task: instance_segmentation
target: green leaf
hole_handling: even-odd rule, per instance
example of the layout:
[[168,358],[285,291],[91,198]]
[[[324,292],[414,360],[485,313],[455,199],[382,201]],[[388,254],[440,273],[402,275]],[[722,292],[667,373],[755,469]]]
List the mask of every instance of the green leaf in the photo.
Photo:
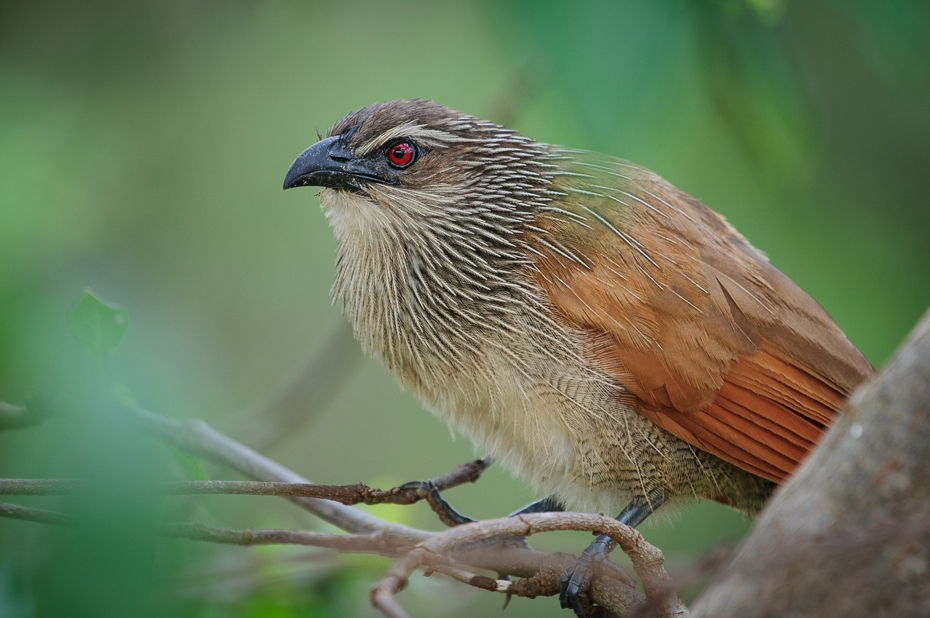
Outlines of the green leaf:
[[120,384],[112,384],[110,388],[110,395],[112,399],[126,406],[133,407],[139,407],[139,402],[133,396],[130,390],[127,386]]
[[811,181],[817,155],[816,126],[812,104],[786,38],[776,26],[779,3],[760,0],[745,0],[756,11],[747,11],[723,2],[705,5],[698,13],[699,38],[711,100],[722,119],[729,128],[736,143],[740,145],[760,176],[778,186],[794,186]]
[[203,468],[202,463],[200,458],[189,454],[175,447],[169,447],[171,454],[175,460],[182,468],[190,480],[211,480]]
[[125,335],[129,322],[128,313],[126,309],[102,300],[89,289],[85,289],[81,298],[72,312],[70,322],[71,332],[80,346],[91,352],[101,369],[105,367],[113,352]]

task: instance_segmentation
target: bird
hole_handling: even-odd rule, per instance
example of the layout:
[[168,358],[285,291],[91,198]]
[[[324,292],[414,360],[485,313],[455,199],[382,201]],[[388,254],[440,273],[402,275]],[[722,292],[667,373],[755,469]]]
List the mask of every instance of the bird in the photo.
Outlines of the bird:
[[[345,116],[292,162],[283,187],[318,186],[321,207],[338,243],[333,291],[365,352],[379,359],[424,404],[546,497],[520,511],[561,510],[620,513],[617,520],[635,527],[655,512],[700,499],[716,500],[752,517],[808,455],[852,391],[875,371],[821,306],[774,266],[720,215],[649,170],[613,156],[539,142],[510,129],[422,98],[373,103]],[[606,558],[613,545],[608,537],[598,537],[560,579],[560,604],[585,616],[583,597],[593,564]]]

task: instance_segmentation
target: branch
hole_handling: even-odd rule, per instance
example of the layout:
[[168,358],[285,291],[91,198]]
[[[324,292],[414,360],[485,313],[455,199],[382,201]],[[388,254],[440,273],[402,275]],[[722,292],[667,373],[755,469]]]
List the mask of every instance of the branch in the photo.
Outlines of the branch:
[[274,529],[251,529],[243,530],[208,526],[194,523],[170,523],[159,526],[159,533],[165,536],[206,542],[247,546],[256,545],[286,544],[310,546],[335,549],[342,551],[378,554],[386,556],[398,556],[412,547],[403,540],[390,532],[367,534],[339,534],[313,531]]
[[[378,554],[388,556],[398,556],[413,548],[405,539],[390,532],[367,534],[340,534],[299,530],[267,529],[242,530],[209,526],[193,523],[164,523],[157,526],[158,533],[163,536],[215,543],[247,546],[256,545],[287,544],[313,546],[347,551]],[[0,517],[4,517],[58,526],[72,526],[77,518],[70,514],[0,502]]]
[[[606,516],[578,513],[540,513],[476,522],[455,527],[435,535],[421,543],[396,563],[371,591],[371,602],[386,616],[393,618],[408,616],[393,597],[404,588],[410,575],[417,569],[439,557],[445,557],[456,548],[466,543],[494,537],[523,536],[558,530],[581,530],[610,536],[630,558],[637,573],[641,578],[649,601],[659,609],[658,616],[682,618],[687,615],[687,609],[670,591],[674,588],[663,566],[664,560],[660,551],[646,542],[637,531]],[[629,599],[620,599],[610,604],[612,610],[622,614],[632,611],[636,607],[623,605]],[[556,573],[551,586],[541,593],[556,594],[558,589]],[[600,597],[609,591],[597,590],[597,577],[590,591],[596,597]],[[514,593],[511,586],[499,582],[496,591]]]
[[[410,505],[422,499],[424,494],[415,489],[396,487],[386,491],[371,488],[363,484],[339,486],[298,483],[234,481],[180,481],[158,483],[153,486],[154,490],[167,495],[258,495],[288,497],[307,497],[331,500],[346,505],[363,503],[368,505],[383,504]],[[80,493],[93,487],[93,482],[85,479],[0,479],[0,495],[59,495]],[[440,490],[447,490],[468,482],[475,482],[491,462],[490,457],[460,465],[453,471],[431,482]]]
[[0,502],[0,517],[3,517],[53,525],[69,525],[73,521],[71,516],[66,514],[57,512]]
[[[261,530],[241,530],[211,527],[198,524],[184,523],[182,524],[164,524],[160,531],[164,536],[216,543],[242,545],[292,544],[313,546],[334,549],[341,551],[371,553],[392,557],[398,557],[414,548],[395,545],[389,535],[373,534],[365,535],[337,534],[307,531],[265,529]],[[467,572],[455,567],[446,559],[430,561],[428,575],[432,571],[441,572],[463,583],[488,590],[498,590],[497,580]],[[501,581],[505,588],[511,585],[511,581]]]

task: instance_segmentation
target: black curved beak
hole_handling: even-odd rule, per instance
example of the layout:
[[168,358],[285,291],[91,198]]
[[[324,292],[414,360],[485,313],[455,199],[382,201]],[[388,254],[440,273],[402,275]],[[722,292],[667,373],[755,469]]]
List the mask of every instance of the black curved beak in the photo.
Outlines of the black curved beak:
[[341,145],[339,136],[333,136],[315,143],[300,154],[291,165],[286,175],[283,186],[285,190],[293,187],[316,186],[339,189],[360,190],[358,180],[363,179],[378,182],[387,182],[368,161],[354,158],[350,150]]

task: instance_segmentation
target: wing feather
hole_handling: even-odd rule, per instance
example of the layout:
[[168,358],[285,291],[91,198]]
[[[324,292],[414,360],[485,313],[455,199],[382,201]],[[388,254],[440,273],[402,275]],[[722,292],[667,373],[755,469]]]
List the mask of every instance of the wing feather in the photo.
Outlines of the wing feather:
[[[568,185],[556,207],[578,215],[569,219],[540,213],[526,241],[533,249],[538,280],[556,314],[568,324],[589,334],[596,363],[625,386],[631,406],[652,422],[694,446],[710,452],[742,468],[778,483],[786,478],[811,449],[851,391],[874,372],[871,367],[821,307],[746,242],[724,219],[651,173],[620,162],[599,160],[598,165],[585,167],[562,182]],[[592,177],[591,167],[608,170],[611,164],[622,168],[624,176]],[[584,255],[584,262],[567,258],[573,255]],[[636,198],[619,202],[619,194]]]

